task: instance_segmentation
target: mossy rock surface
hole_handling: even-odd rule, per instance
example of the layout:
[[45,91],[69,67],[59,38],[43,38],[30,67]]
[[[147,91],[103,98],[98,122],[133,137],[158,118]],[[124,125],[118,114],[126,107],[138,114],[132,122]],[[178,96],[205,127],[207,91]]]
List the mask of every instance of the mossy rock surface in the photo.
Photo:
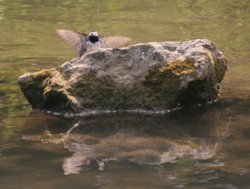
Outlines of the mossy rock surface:
[[22,91],[34,109],[35,108],[63,112],[80,112],[86,110],[103,110],[107,109],[114,110],[128,110],[137,109],[160,110],[170,109],[178,104],[188,105],[190,104],[205,103],[218,97],[219,91],[219,85],[223,78],[227,67],[227,63],[222,53],[216,49],[215,45],[211,41],[204,39],[196,39],[196,40],[181,42],[155,42],[138,44],[124,48],[118,49],[101,49],[65,63],[58,68],[48,69],[33,73],[27,73],[19,77],[18,81]]

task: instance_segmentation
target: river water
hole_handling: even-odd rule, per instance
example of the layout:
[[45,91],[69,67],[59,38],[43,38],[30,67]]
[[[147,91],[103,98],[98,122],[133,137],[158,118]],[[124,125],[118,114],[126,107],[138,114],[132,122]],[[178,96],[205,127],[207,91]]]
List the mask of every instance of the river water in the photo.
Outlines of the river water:
[[[112,189],[123,188],[143,189],[184,188],[198,189],[216,188],[241,189],[250,188],[250,53],[250,0],[220,0],[209,1],[195,0],[107,0],[0,0],[0,189],[19,189],[92,188]],[[55,36],[55,29],[73,29],[77,31],[85,31],[96,30],[105,35],[122,35],[132,37],[133,43],[155,41],[180,41],[198,38],[207,38],[215,42],[217,46],[226,56],[229,64],[229,68],[222,83],[222,88],[219,103],[209,106],[192,108],[163,115],[122,114],[95,115],[73,119],[57,118],[32,109],[22,94],[17,84],[17,78],[25,72],[36,71],[57,66],[74,57],[73,51]]]

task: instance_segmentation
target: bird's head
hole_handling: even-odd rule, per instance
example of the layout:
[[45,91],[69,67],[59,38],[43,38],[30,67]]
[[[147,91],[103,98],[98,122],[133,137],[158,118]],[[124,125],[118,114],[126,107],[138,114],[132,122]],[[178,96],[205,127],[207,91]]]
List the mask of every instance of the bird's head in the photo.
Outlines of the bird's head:
[[98,35],[97,31],[91,31],[89,34],[89,36],[93,36],[98,37]]
[[97,32],[95,31],[91,31],[88,36],[89,37],[89,41],[93,43],[100,41],[99,40],[99,36]]

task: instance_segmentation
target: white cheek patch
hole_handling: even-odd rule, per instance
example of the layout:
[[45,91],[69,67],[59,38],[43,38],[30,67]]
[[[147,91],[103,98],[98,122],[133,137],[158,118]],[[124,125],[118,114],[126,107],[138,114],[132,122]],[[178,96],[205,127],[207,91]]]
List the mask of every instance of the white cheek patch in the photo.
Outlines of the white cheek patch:
[[90,36],[96,36],[97,38],[98,34],[95,30],[94,32],[90,32],[89,35]]

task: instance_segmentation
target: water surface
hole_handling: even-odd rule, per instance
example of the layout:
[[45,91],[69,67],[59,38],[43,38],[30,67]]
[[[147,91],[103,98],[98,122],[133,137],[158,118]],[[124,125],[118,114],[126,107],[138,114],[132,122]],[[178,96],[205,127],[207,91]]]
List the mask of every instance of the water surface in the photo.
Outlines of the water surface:
[[[250,166],[250,100],[249,96],[250,92],[249,82],[250,74],[250,32],[250,2],[246,0],[239,1],[229,0],[200,1],[190,0],[150,0],[131,1],[127,0],[96,0],[92,1],[80,0],[0,0],[0,184],[0,188],[10,189],[15,188],[77,188],[181,188],[249,188]],[[155,41],[180,41],[198,38],[207,38],[213,41],[228,59],[229,67],[222,84],[222,91],[219,103],[206,107],[194,108],[164,115],[120,114],[102,115],[70,119],[56,118],[35,110],[32,111],[28,103],[17,86],[16,79],[23,73],[57,66],[74,57],[73,51],[55,36],[55,29],[71,29],[87,32],[94,29],[105,35],[122,35],[132,37],[133,43]]]

